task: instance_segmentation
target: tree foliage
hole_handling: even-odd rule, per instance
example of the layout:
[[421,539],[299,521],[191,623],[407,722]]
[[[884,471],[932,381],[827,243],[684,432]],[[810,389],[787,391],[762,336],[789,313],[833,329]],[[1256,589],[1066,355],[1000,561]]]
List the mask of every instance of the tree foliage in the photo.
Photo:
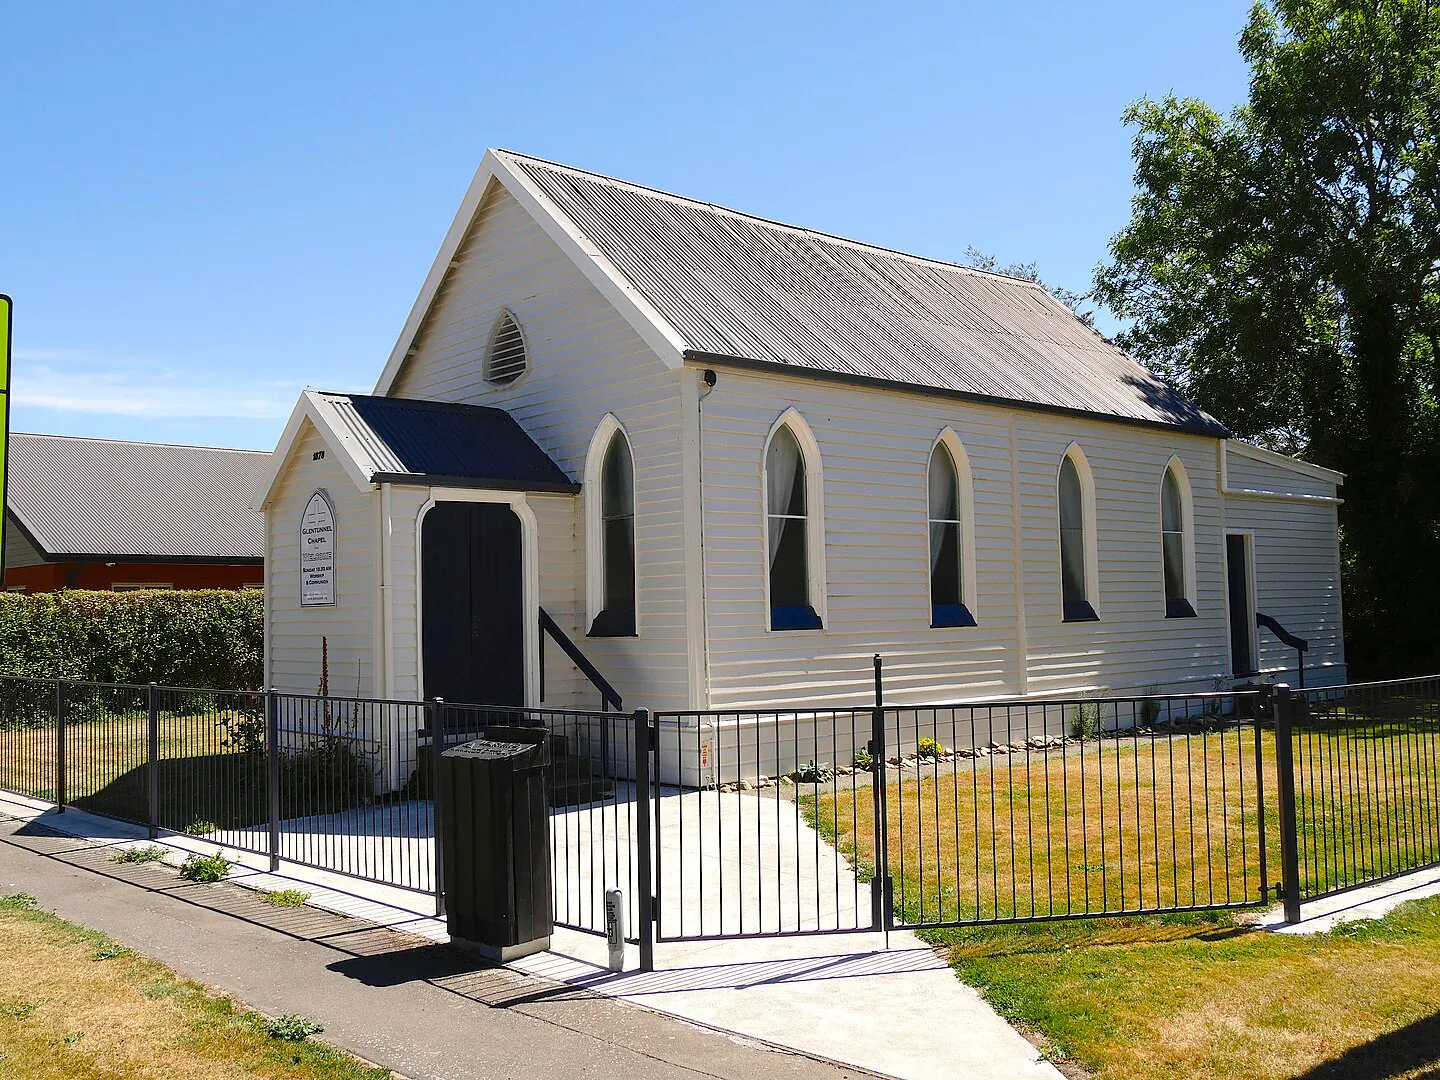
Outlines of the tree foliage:
[[1431,616],[1440,597],[1440,407],[1440,6],[1429,0],[1273,0],[1253,6],[1239,46],[1251,72],[1248,101],[1226,117],[1195,99],[1171,96],[1130,106],[1136,186],[1130,223],[1111,241],[1111,261],[1097,270],[1094,297],[1127,323],[1118,342],[1225,422],[1239,436],[1346,472],[1342,517],[1349,657],[1356,674],[1388,674],[1440,665],[1440,640]]

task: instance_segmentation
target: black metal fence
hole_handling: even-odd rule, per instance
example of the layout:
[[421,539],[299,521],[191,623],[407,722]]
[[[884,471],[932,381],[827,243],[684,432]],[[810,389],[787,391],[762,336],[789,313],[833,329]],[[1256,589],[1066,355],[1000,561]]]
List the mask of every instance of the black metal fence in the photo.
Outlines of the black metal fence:
[[1272,761],[1260,723],[1265,705],[1257,690],[1221,694],[1009,701],[970,705],[658,714],[652,806],[656,824],[657,941],[866,930],[890,926],[925,927],[1236,907],[1265,900],[1268,859],[1263,808]]
[[147,826],[152,838],[162,831],[204,838],[221,847],[268,856],[273,870],[282,860],[435,896],[437,914],[443,910],[443,878],[435,836],[437,802],[442,800],[435,751],[501,727],[543,728],[551,734],[555,861],[556,922],[594,933],[604,933],[604,890],[615,885],[636,896],[633,786],[621,779],[634,759],[630,716],[355,698],[0,677],[0,788],[58,806],[80,809]]
[[1301,901],[1440,862],[1440,677],[1290,692],[1285,686],[1205,694],[1017,700],[935,706],[886,706],[877,657],[875,704],[863,709],[611,713],[545,710],[0,677],[0,788],[60,807],[76,807],[245,851],[429,894],[443,910],[443,870],[434,830],[444,804],[437,750],[506,727],[542,728],[548,735],[554,915],[558,924],[603,934],[607,889],[624,892],[628,933],[648,967],[656,941],[948,926],[1237,907],[1284,896],[1287,919],[1298,920]]
[[1294,798],[1282,805],[1282,815],[1293,808],[1294,870],[1286,880],[1296,880],[1295,900],[1324,895],[1440,863],[1440,676],[1419,679],[1361,684],[1283,694],[1281,736],[1293,761]]

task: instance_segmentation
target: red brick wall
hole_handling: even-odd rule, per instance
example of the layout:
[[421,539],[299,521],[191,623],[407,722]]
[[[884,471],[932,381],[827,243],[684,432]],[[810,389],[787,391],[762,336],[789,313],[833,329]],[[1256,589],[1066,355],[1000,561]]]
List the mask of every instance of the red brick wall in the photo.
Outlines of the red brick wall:
[[51,563],[28,567],[8,568],[5,573],[5,587],[25,586],[27,593],[51,591],[65,587],[109,591],[117,583],[167,583],[178,589],[238,589],[247,584],[261,584],[264,579],[264,566],[257,564],[213,564],[119,563],[112,566],[101,562]]

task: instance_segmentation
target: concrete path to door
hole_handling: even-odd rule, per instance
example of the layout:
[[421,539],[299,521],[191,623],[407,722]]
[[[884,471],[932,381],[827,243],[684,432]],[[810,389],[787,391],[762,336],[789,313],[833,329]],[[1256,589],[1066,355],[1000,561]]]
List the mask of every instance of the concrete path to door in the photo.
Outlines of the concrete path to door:
[[[639,973],[636,949],[630,948],[625,972],[613,975],[605,968],[606,943],[596,936],[558,928],[549,950],[510,965],[532,976],[614,997],[683,1019],[887,1076],[906,1078],[1057,1078],[1061,1075],[925,945],[908,932],[824,934],[793,937],[658,943],[655,972]],[[738,929],[743,915],[747,929],[833,928],[868,920],[868,889],[855,883],[847,867],[787,805],[746,795],[705,792],[662,799],[660,841],[664,903],[681,906],[683,920],[672,908],[672,926]],[[236,882],[259,888],[303,887],[312,892],[311,904],[441,942],[447,937],[428,896],[285,863],[281,875],[266,874],[267,859],[230,851],[245,869],[231,873]],[[561,858],[570,858],[577,901],[631,877],[633,866],[620,867],[612,853],[634,822],[622,803],[557,813],[553,828]],[[741,891],[737,883],[741,846],[699,845],[698,835],[717,836],[721,825],[757,842],[758,859],[780,873],[773,888],[767,875]],[[144,830],[72,811],[44,816],[45,823],[106,843],[138,841]],[[216,849],[214,841],[168,835],[163,842],[181,852]],[[41,807],[14,800],[8,811],[37,816]],[[375,834],[366,824],[350,820],[345,823],[361,835]],[[793,895],[801,898],[787,907],[766,899]],[[702,863],[708,888],[699,887]]]

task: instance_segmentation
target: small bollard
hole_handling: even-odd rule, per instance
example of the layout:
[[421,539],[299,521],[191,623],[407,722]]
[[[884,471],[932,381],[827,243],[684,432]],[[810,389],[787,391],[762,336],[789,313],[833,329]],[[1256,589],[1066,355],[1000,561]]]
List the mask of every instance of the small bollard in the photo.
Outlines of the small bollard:
[[608,965],[610,972],[623,972],[625,955],[626,917],[623,891],[618,888],[611,888],[605,892],[605,914],[606,936],[608,948]]

